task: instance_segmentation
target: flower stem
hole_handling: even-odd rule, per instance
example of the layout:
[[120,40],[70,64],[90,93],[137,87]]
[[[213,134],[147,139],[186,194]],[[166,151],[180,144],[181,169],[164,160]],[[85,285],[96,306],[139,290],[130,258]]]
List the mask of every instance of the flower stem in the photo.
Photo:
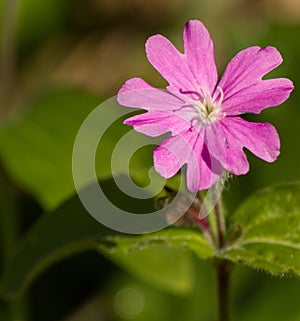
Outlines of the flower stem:
[[230,271],[229,267],[228,262],[224,260],[219,260],[216,265],[217,279],[217,285],[218,307],[218,321],[228,321],[230,320],[229,301],[229,295],[230,275]]
[[215,215],[217,232],[217,236],[218,248],[221,249],[223,248],[224,244],[224,235],[225,231],[224,224],[224,220],[221,207],[220,201],[217,201],[214,209]]
[[[230,275],[231,274],[229,262],[222,259],[218,259],[216,263],[217,290],[218,306],[218,321],[230,321],[229,297]],[[214,212],[216,224],[216,246],[220,251],[226,245],[225,230],[225,221],[222,209],[221,199],[215,200],[215,204]],[[213,197],[216,197],[216,193],[214,190]]]

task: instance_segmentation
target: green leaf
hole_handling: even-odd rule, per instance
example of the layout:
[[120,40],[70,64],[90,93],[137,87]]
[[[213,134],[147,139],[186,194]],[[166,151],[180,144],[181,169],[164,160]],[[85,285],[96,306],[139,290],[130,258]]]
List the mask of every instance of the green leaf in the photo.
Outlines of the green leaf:
[[194,271],[191,253],[185,249],[181,248],[176,248],[169,246],[163,242],[161,243],[155,244],[150,243],[143,247],[134,246],[133,250],[125,251],[121,246],[111,251],[102,246],[101,249],[102,253],[111,260],[122,267],[127,271],[137,277],[145,281],[153,284],[159,288],[175,294],[185,294],[190,292],[193,286],[194,280]]
[[69,201],[56,211],[48,214],[41,218],[37,224],[33,227],[21,242],[19,247],[10,259],[4,271],[0,285],[0,293],[4,296],[9,297],[14,296],[20,292],[24,291],[31,282],[43,271],[48,267],[60,260],[76,253],[89,249],[95,248],[99,241],[104,239],[105,235],[112,232],[102,226],[93,219],[89,214],[85,212],[79,200],[74,199]]
[[81,124],[94,107],[100,103],[100,99],[92,95],[82,91],[72,90],[60,90],[49,92],[38,99],[31,107],[31,109],[24,119],[0,131],[0,151],[3,163],[13,178],[22,185],[27,191],[35,196],[45,208],[50,209],[55,207],[74,193],[74,186],[72,176],[72,150],[75,138]]
[[[190,253],[187,249],[192,249],[200,258],[211,258],[214,252],[202,235],[197,230],[170,228],[154,233],[137,236],[128,236],[112,231],[95,221],[85,210],[78,199],[74,198],[67,202],[57,210],[42,217],[30,230],[20,243],[18,248],[9,260],[5,268],[0,284],[0,294],[5,297],[13,297],[23,292],[40,273],[58,261],[79,252],[92,249],[103,254],[135,275],[146,280],[152,284],[173,293],[187,293],[193,286],[193,268]],[[102,181],[106,187],[106,191],[112,191],[112,180]],[[117,206],[122,204],[124,200],[118,194],[113,196]],[[151,203],[144,199],[144,207],[150,209]],[[132,207],[136,201],[132,200]]]
[[[37,199],[45,209],[52,210],[75,193],[72,172],[72,153],[76,136],[85,119],[101,102],[99,98],[84,91],[72,90],[57,90],[48,92],[39,98],[32,106],[28,114],[17,123],[5,128],[0,129],[0,152],[2,161],[10,175],[28,192],[37,198]],[[98,178],[105,179],[112,177],[111,166],[111,155],[120,138],[131,129],[123,124],[120,111],[117,106],[110,108],[105,105],[104,111],[89,130],[88,134],[91,138],[99,128],[107,128],[107,119],[112,119],[112,123],[100,141],[96,156],[95,166]],[[139,174],[145,178],[152,163],[151,150],[148,149],[138,152],[129,166],[133,175]],[[128,170],[124,161],[125,155],[129,149],[127,145],[119,144],[118,156],[114,164],[115,174],[119,174]],[[88,137],[86,142],[81,148],[80,155],[84,155],[89,146]],[[145,142],[143,135],[137,133],[134,137],[136,142]],[[84,182],[84,176],[82,188],[92,181]]]
[[212,257],[214,253],[213,249],[209,246],[205,238],[197,231],[189,229],[169,228],[164,230],[149,234],[138,236],[116,236],[108,237],[107,240],[115,244],[112,248],[100,246],[102,252],[111,259],[144,280],[153,282],[159,287],[175,293],[187,293],[192,289],[194,277],[191,260],[191,250],[202,259],[207,259]]
[[233,298],[235,298],[234,302],[235,310],[234,308],[232,319],[234,320],[251,321],[257,321],[261,320],[266,321],[280,320],[289,321],[294,321],[299,320],[299,306],[300,284],[300,280],[293,278],[276,278],[264,273],[258,273],[252,270],[239,267],[240,268],[235,269],[233,279],[234,289],[232,289]]
[[135,249],[139,250],[144,248],[150,245],[160,244],[164,243],[171,247],[179,247],[188,249],[195,253],[199,257],[203,259],[207,259],[212,257],[214,253],[213,249],[208,243],[201,233],[197,230],[186,228],[175,228],[171,227],[160,231],[152,233],[139,236],[116,236],[108,237],[107,239],[116,245],[110,250],[112,254],[116,251],[122,250],[127,253]]
[[261,269],[273,274],[282,276],[288,274],[300,276],[300,184],[289,184],[266,189],[248,198],[238,209],[231,219],[231,229],[234,235],[234,229],[239,230],[240,237],[236,240],[221,253],[221,257],[236,262],[241,262],[254,268]]

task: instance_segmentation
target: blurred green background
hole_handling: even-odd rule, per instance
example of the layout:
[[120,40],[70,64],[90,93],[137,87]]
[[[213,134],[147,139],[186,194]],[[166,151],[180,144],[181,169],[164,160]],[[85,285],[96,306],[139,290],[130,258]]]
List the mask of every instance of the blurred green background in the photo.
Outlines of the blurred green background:
[[[75,191],[72,180],[71,163],[73,142],[81,124],[90,111],[103,101],[115,95],[126,79],[138,76],[159,87],[165,86],[164,80],[147,61],[143,45],[150,35],[161,33],[168,37],[178,48],[182,50],[182,28],[188,19],[199,19],[205,23],[214,39],[217,65],[221,74],[229,60],[240,50],[253,45],[272,45],[278,48],[284,57],[284,63],[272,73],[272,77],[287,77],[293,80],[295,88],[290,99],[281,106],[264,111],[261,115],[247,116],[250,120],[272,122],[279,131],[282,145],[280,158],[273,164],[268,164],[248,154],[251,166],[251,172],[244,177],[231,178],[227,184],[224,197],[229,213],[244,199],[258,189],[279,183],[300,180],[300,142],[299,137],[300,99],[298,87],[300,72],[298,60],[300,56],[300,0],[107,0],[1,0],[0,108],[1,112],[0,133],[0,210],[1,272],[8,274],[6,267],[17,252],[18,261],[14,261],[14,270],[5,286],[0,287],[0,320],[57,321],[173,320],[184,321],[214,320],[216,315],[215,280],[209,264],[200,261],[185,251],[172,252],[166,248],[152,248],[146,255],[115,259],[77,241],[88,238],[80,228],[95,232],[99,226],[83,210],[74,197]],[[296,279],[276,278],[245,268],[236,268],[233,280],[234,319],[240,321],[257,320],[300,321],[299,299],[300,295],[300,281]],[[105,152],[101,152],[102,162],[98,169],[99,175],[109,191],[112,185],[108,169],[111,150],[118,139],[127,129],[118,122],[104,140]],[[145,149],[140,154],[134,166],[138,177],[143,177],[151,165],[151,149]],[[42,250],[46,259],[33,261],[31,242],[38,235],[44,235],[44,242],[33,248],[40,254]],[[160,264],[159,257],[168,257],[168,264]],[[51,256],[53,248],[61,248]],[[146,258],[152,263],[142,263]],[[146,203],[146,209],[153,205]]]

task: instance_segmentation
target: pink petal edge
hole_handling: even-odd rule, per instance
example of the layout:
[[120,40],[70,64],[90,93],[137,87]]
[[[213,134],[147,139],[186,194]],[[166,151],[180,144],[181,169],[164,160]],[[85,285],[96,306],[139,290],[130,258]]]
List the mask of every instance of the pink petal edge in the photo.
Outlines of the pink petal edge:
[[[229,116],[233,116],[245,113],[259,113],[264,109],[272,106],[276,106],[284,102],[289,96],[294,87],[292,82],[289,79],[281,78],[262,80],[262,77],[278,66],[282,63],[282,58],[279,52],[276,48],[270,46],[263,48],[255,46],[241,51],[229,62],[218,86],[221,87],[224,93],[224,99],[222,105],[222,110]],[[214,98],[218,99],[220,95],[217,91]]]
[[169,83],[168,90],[177,92],[194,90],[199,92],[199,87],[204,87],[208,92],[212,93],[216,84],[218,76],[214,56],[214,48],[213,43],[208,31],[200,21],[196,20],[191,20],[186,23],[183,33],[184,48],[185,50],[184,54],[178,51],[168,39],[161,35],[156,35],[149,38],[146,43],[146,52],[148,60],[156,69]]

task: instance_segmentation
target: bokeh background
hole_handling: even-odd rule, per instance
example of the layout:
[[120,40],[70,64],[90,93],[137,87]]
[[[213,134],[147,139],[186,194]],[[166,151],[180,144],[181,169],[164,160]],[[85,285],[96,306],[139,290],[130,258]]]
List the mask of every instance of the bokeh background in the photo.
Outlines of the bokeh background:
[[[148,62],[144,50],[144,43],[149,36],[160,33],[168,37],[178,48],[182,50],[182,28],[188,19],[199,19],[205,23],[214,39],[217,65],[221,74],[229,60],[240,50],[253,45],[272,45],[278,48],[284,57],[284,63],[269,76],[287,77],[293,80],[295,88],[289,101],[278,107],[267,110],[260,115],[245,117],[257,121],[270,121],[279,131],[282,143],[281,154],[277,162],[269,165],[249,154],[251,172],[243,177],[233,178],[227,183],[224,197],[229,214],[244,199],[256,190],[279,183],[300,180],[300,142],[299,138],[300,100],[298,85],[300,78],[300,0],[138,0],[0,0],[1,49],[0,64],[0,108],[1,112],[0,147],[1,272],[19,247],[19,263],[10,282],[12,295],[0,300],[0,320],[53,321],[164,320],[213,321],[216,315],[215,284],[214,275],[209,263],[204,263],[189,255],[183,263],[170,253],[170,264],[163,269],[154,263],[158,254],[155,249],[149,254],[151,264],[161,278],[157,283],[140,270],[147,269],[137,257],[121,263],[92,250],[74,250],[43,263],[35,262],[34,272],[30,273],[30,249],[21,245],[24,237],[30,237],[31,230],[47,215],[58,213],[69,218],[62,221],[60,228],[69,231],[72,227],[72,198],[75,191],[72,181],[71,164],[72,148],[76,133],[87,114],[103,101],[115,95],[126,79],[138,76],[161,88],[166,83]],[[299,299],[300,295],[300,281],[296,279],[276,278],[245,268],[235,268],[232,293],[235,321],[261,320],[300,321]],[[109,154],[117,140],[127,130],[120,124],[114,127],[105,140],[105,149],[100,156],[99,176],[109,187]],[[145,149],[133,169],[142,177],[151,163],[151,149]],[[48,228],[50,242],[59,238],[56,224]],[[28,271],[26,291],[21,281],[24,270]],[[43,248],[51,245],[47,243],[39,246]]]

